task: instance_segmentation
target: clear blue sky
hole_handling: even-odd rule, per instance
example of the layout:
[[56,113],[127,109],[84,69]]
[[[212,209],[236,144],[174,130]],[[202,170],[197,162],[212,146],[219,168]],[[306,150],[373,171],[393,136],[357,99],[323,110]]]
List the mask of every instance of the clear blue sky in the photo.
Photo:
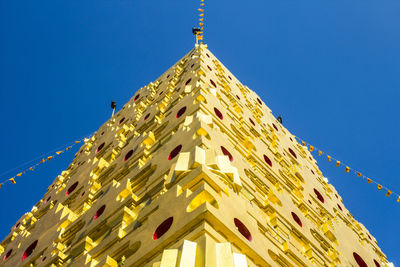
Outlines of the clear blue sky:
[[[295,0],[207,1],[205,37],[210,49],[242,82],[258,93],[275,114],[282,114],[285,126],[294,134],[305,139],[400,193],[399,170],[400,131],[399,116],[400,84],[400,2],[396,0]],[[1,127],[0,150],[0,173],[19,165],[70,141],[94,131],[110,116],[110,100],[115,99],[120,107],[132,97],[135,91],[158,77],[193,47],[191,29],[197,22],[198,1],[187,0],[169,1],[105,0],[60,0],[22,1],[2,0],[0,4],[0,121]],[[400,265],[398,242],[400,235],[400,205],[392,198],[387,198],[373,186],[349,175],[320,159],[320,167],[343,198],[345,206],[369,229],[390,261]],[[75,150],[18,179],[16,186],[9,184],[0,189],[0,239],[4,238],[12,225],[42,197],[50,183],[72,160]]]

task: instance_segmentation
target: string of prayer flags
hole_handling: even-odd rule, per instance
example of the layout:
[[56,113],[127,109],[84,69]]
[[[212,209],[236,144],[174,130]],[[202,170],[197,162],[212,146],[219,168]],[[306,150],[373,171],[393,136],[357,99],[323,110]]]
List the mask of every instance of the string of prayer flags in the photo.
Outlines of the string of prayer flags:
[[[90,139],[87,139],[86,137],[79,140],[74,141],[74,143],[73,144],[68,146],[63,150],[56,151],[54,154],[43,158],[37,163],[35,165],[31,166],[24,170],[20,172],[11,178],[8,179],[0,183],[0,188],[1,188],[3,184],[9,181],[10,182],[13,184],[16,184],[16,182],[15,178],[23,176],[28,170],[30,171],[34,171],[35,168],[39,165],[51,160],[52,159],[56,156],[57,156],[70,149],[76,144],[78,144],[82,142],[83,141],[85,142]],[[91,133],[91,135],[89,137],[93,135]],[[45,153],[48,154],[50,153]]]
[[350,171],[356,175],[358,177],[360,177],[364,179],[369,183],[373,183],[377,185],[377,189],[380,190],[385,189],[386,193],[385,195],[386,197],[390,197],[392,195],[396,195],[397,197],[397,202],[400,202],[400,194],[396,193],[377,182],[372,179],[365,176],[359,171],[353,169],[349,166],[329,155],[325,153],[321,150],[314,146],[297,137],[295,137],[302,145],[303,146],[308,147],[309,152],[318,151],[318,156],[325,154],[327,157],[328,162],[334,161],[336,166],[338,167],[343,166],[345,166],[344,171],[346,173],[350,173]]
[[204,35],[204,17],[205,5],[204,0],[201,0],[200,4],[200,8],[198,8],[199,13],[200,12],[199,16],[199,20],[200,32],[199,31],[196,35],[196,39],[197,41],[199,40],[201,41],[200,44],[203,44],[203,40],[202,42]]

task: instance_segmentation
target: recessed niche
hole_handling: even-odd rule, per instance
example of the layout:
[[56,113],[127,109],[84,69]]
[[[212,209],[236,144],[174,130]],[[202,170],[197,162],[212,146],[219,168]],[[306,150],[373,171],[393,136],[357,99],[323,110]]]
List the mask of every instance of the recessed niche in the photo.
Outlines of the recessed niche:
[[342,207],[338,204],[337,203],[337,207],[342,211],[343,211]]
[[262,101],[258,98],[257,99],[258,103],[261,105],[262,105]]
[[300,219],[297,214],[296,214],[293,212],[291,212],[292,217],[297,224],[301,227],[302,227],[302,223]]
[[252,240],[252,236],[249,230],[248,229],[239,219],[235,218],[234,219],[234,223],[237,228],[237,229],[247,240],[251,242]]
[[122,124],[124,122],[125,118],[124,116],[118,123],[118,125]]
[[223,115],[218,109],[214,107],[214,111],[217,117],[220,117],[218,118],[222,120],[223,119]]
[[255,125],[255,123],[254,122],[250,117],[249,120],[254,127]]
[[65,196],[66,195],[67,196],[71,194],[76,188],[77,187],[79,182],[78,181],[76,182],[70,186],[66,192]]
[[7,258],[9,258],[13,250],[14,249],[10,249],[3,258],[3,261],[7,260]]
[[38,242],[38,240],[35,240],[24,252],[22,258],[22,260],[24,260],[32,254],[36,247]]
[[176,117],[177,118],[181,117],[185,112],[186,111],[186,107],[187,106],[183,107],[177,112]]
[[217,88],[217,86],[214,81],[210,79],[210,83],[216,88]]
[[168,157],[168,160],[171,160],[177,156],[181,150],[182,149],[182,145],[179,145],[173,149],[170,153]]
[[212,69],[208,64],[207,66],[210,71],[212,71]]
[[96,153],[98,153],[105,145],[104,141],[102,144],[100,144],[96,150]]
[[107,205],[102,205],[96,212],[93,218],[93,220],[95,220],[103,214],[105,210],[106,206]]
[[[140,94],[137,94],[134,99],[135,102],[140,96]],[[168,78],[168,77],[167,76],[167,78]]]
[[278,131],[278,130],[277,126],[273,123],[272,124],[273,126],[276,131]]
[[190,78],[186,81],[185,86],[189,84],[191,82],[191,78]]
[[353,256],[355,260],[359,266],[360,267],[368,267],[368,266],[365,262],[361,257],[360,255],[359,255],[355,252],[353,252]]
[[124,161],[126,161],[132,156],[134,151],[132,150],[134,149],[130,150],[129,150],[125,156],[124,159]]
[[150,114],[149,112],[144,118],[143,121],[147,120],[149,118]]
[[295,158],[297,158],[297,156],[295,152],[290,148],[288,150],[291,155]]
[[170,228],[173,222],[173,217],[170,217],[167,219],[158,226],[153,234],[153,240],[156,240],[162,237]]
[[314,188],[313,190],[318,199],[323,203],[324,203],[324,199],[322,195],[318,190]]
[[222,146],[220,147],[223,154],[227,156],[228,156],[230,161],[233,162],[234,159],[232,155],[225,147]]
[[264,161],[270,166],[272,167],[272,162],[269,158],[269,157],[264,154],[263,157],[264,157]]
[[374,259],[375,260],[373,260],[376,266],[376,267],[380,267],[381,266],[378,261]]

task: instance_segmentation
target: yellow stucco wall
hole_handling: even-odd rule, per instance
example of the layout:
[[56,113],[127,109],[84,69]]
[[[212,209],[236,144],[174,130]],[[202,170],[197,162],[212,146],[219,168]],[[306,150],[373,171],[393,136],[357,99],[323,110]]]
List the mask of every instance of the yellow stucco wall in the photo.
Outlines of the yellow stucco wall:
[[344,205],[334,187],[324,179],[313,156],[275,119],[270,110],[253,91],[239,82],[214,56],[205,45],[198,45],[154,82],[138,90],[129,102],[112,118],[99,128],[95,135],[84,144],[69,167],[58,176],[38,204],[20,219],[0,246],[0,266],[188,266],[384,266],[388,263],[373,237],[363,225],[355,220]]

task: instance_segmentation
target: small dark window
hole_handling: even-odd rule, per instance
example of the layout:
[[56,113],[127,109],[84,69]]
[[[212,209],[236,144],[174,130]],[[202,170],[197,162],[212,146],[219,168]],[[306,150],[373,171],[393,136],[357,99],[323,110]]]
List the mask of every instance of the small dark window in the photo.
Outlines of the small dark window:
[[36,247],[38,242],[38,240],[35,240],[25,251],[23,254],[22,259],[23,260],[24,260],[32,254]]
[[297,214],[296,214],[293,212],[291,212],[292,217],[300,227],[302,227],[302,223],[300,219]]
[[170,153],[168,159],[168,160],[172,160],[174,158],[178,155],[182,148],[182,145],[179,145],[173,149]]
[[105,145],[104,141],[103,143],[99,145],[100,146],[96,149],[96,153],[98,153]]
[[102,215],[106,207],[105,205],[102,205],[96,212],[93,218],[93,220],[95,220]]
[[210,83],[216,88],[217,88],[217,86],[214,81],[210,79]]
[[76,182],[70,186],[66,192],[66,196],[70,195],[76,188],[77,187],[79,182],[78,181]]
[[314,188],[314,192],[319,200],[323,203],[324,203],[324,199],[322,195],[319,191]]
[[235,218],[234,219],[234,223],[238,230],[248,241],[252,241],[252,236],[249,230],[248,229],[239,219]]
[[158,226],[153,234],[153,240],[156,240],[162,237],[170,228],[173,222],[173,217],[170,217],[167,219]]
[[225,147],[221,146],[222,153],[227,156],[228,156],[230,161],[233,162],[234,159],[232,155]]
[[220,117],[218,118],[222,120],[223,119],[223,115],[218,109],[214,107],[214,111],[217,116],[218,117]]
[[269,158],[268,156],[264,155],[263,154],[264,160],[268,165],[272,167],[272,162]]
[[186,111],[186,107],[187,106],[183,107],[177,112],[176,117],[177,118],[181,117],[185,112]]

